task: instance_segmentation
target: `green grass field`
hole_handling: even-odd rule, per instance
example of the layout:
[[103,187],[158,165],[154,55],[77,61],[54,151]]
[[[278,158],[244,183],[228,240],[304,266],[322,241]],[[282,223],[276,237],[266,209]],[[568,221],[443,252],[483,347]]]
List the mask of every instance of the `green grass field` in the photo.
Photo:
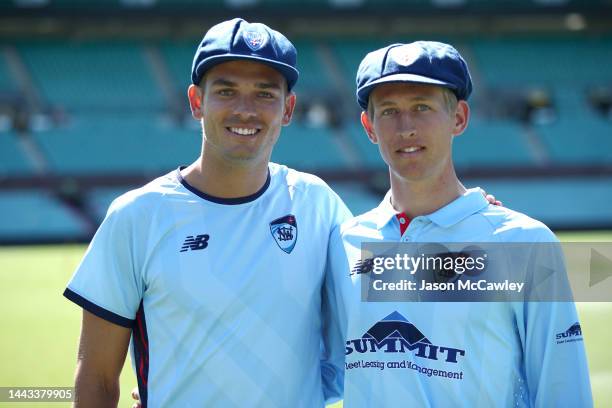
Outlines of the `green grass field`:
[[[2,329],[0,337],[0,386],[72,386],[80,322],[81,309],[62,297],[63,289],[84,252],[85,247],[81,245],[9,247],[0,248],[0,320]],[[596,407],[612,407],[612,350],[609,338],[612,319],[612,303],[583,303],[578,305],[589,361],[592,384]],[[122,390],[120,407],[131,407],[129,391],[137,384],[128,362],[123,371],[121,380]],[[601,241],[612,242],[612,232],[560,234],[561,239],[567,241]],[[32,407],[39,408],[45,404],[19,403],[20,408]],[[68,406],[68,404],[53,403],[54,407]],[[0,403],[0,407],[11,405],[6,403]]]

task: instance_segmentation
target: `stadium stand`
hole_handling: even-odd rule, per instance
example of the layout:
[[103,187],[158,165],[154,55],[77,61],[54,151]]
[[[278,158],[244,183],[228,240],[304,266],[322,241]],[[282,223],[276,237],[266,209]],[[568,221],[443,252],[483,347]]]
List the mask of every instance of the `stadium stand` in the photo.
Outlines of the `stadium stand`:
[[453,142],[454,147],[453,154],[458,169],[474,167],[494,166],[507,168],[535,165],[536,161],[531,153],[523,131],[519,123],[506,120],[486,120],[473,116],[465,133],[455,138]]
[[52,196],[37,190],[23,190],[17,191],[5,190],[0,192],[0,240],[11,242],[28,242],[35,240],[69,241],[88,238],[88,231],[84,222],[68,208]]
[[327,128],[309,128],[299,123],[294,123],[287,127],[283,128],[282,133],[274,149],[272,156],[272,161],[278,162],[301,171],[317,170],[340,169],[344,168],[348,165],[332,133]]
[[79,112],[106,110],[123,112],[130,111],[150,112],[161,109],[164,105],[163,97],[146,61],[141,44],[124,41],[117,42],[105,41],[78,41],[74,40],[65,42],[51,41],[26,42],[19,45],[18,49],[35,83],[49,105]]
[[539,178],[515,180],[497,180],[491,179],[481,180],[475,179],[467,180],[463,183],[469,187],[480,186],[502,200],[504,205],[517,211],[523,212],[555,228],[568,229],[580,228],[584,229],[595,228],[612,224],[612,212],[609,205],[612,199],[612,178],[603,176],[598,178],[583,178],[579,177],[557,178]]
[[16,135],[14,132],[8,131],[10,132],[0,132],[0,177],[16,176],[20,174],[20,176],[33,174],[34,170],[28,158],[20,145]]
[[169,171],[179,164],[189,164],[198,156],[202,139],[197,130],[184,129],[169,121],[164,121],[153,114],[149,115],[102,115],[83,114],[74,117],[66,126],[35,133],[33,137],[49,161],[50,171],[59,174],[126,174],[130,173],[154,175]]
[[360,123],[356,120],[352,123],[348,123],[345,128],[346,132],[350,135],[350,138],[356,149],[359,155],[360,167],[363,169],[387,169],[385,164],[382,160],[377,145],[373,144],[368,138]]
[[[70,0],[39,1],[39,6],[25,9],[25,0],[0,4],[0,11],[28,10],[59,18],[61,30],[43,38],[23,31],[3,38],[0,61],[0,209],[18,212],[24,217],[38,205],[43,215],[23,223],[23,231],[18,231],[21,221],[2,219],[0,242],[27,236],[33,241],[66,239],[85,240],[106,212],[108,204],[121,193],[194,160],[200,149],[201,137],[197,122],[191,119],[186,96],[193,53],[202,31],[220,13],[241,14],[236,10],[261,11],[261,17],[246,19],[271,23],[292,38],[298,50],[298,64],[301,74],[297,87],[298,103],[292,124],[284,128],[271,160],[302,170],[322,174],[356,214],[377,205],[387,184],[386,166],[361,127],[354,98],[355,69],[367,52],[396,41],[407,42],[425,38],[452,42],[469,59],[475,83],[470,128],[454,141],[454,159],[460,172],[502,199],[507,206],[526,212],[558,228],[612,227],[612,207],[601,204],[611,200],[612,130],[612,106],[596,106],[590,97],[592,89],[612,90],[612,33],[605,27],[580,32],[545,28],[542,32],[505,28],[507,32],[476,25],[459,34],[444,21],[426,30],[400,26],[406,17],[397,11],[409,7],[432,21],[463,13],[469,24],[492,16],[502,19],[506,10],[526,10],[538,19],[542,10],[609,10],[611,3],[606,0],[575,1],[528,0],[492,2],[481,0],[417,0],[409,3],[392,0],[311,0],[280,8],[281,0],[134,0],[107,2],[94,0],[86,6]],[[159,25],[142,25],[132,31],[121,12],[128,9],[134,11],[148,9]],[[109,26],[71,18],[78,15],[96,16],[103,11]],[[74,195],[63,196],[61,189],[67,181],[77,186]],[[316,9],[326,18],[309,21],[307,16]],[[360,25],[359,15],[373,22],[372,28]],[[390,22],[389,32],[384,31],[390,11],[398,21]],[[51,219],[68,220],[63,231]],[[52,26],[32,24],[39,33]],[[323,12],[330,9],[346,10],[348,14]],[[16,114],[15,103],[23,110]]]
[[342,183],[338,182],[329,184],[335,192],[343,199],[353,214],[356,215],[361,214],[374,208],[378,205],[383,198],[369,191],[360,183],[352,182]]
[[13,80],[12,81],[12,76],[8,68],[8,64],[4,55],[0,50],[0,92],[13,91],[15,88],[15,84]]
[[130,190],[141,186],[125,186],[123,187],[103,187],[91,189],[87,194],[86,203],[89,213],[93,215],[97,223],[100,223],[106,214],[109,207],[113,200]]

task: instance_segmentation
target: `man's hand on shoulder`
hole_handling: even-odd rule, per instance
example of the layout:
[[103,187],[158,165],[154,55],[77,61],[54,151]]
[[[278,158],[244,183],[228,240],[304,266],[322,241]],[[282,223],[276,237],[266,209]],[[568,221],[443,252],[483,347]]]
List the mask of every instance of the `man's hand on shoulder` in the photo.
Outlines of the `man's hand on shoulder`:
[[503,206],[503,203],[500,201],[495,199],[497,198],[494,195],[488,194],[483,190],[483,194],[489,203],[496,206]]

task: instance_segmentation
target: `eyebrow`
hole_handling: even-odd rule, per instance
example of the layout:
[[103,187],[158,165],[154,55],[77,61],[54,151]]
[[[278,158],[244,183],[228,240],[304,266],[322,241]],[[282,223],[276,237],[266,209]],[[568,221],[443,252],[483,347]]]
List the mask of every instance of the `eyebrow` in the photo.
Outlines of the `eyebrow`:
[[[412,102],[419,102],[430,101],[433,99],[430,97],[419,96],[415,96],[408,99]],[[397,103],[393,101],[389,100],[383,100],[382,102],[378,104],[381,107],[389,106],[393,106],[397,105]]]
[[[255,85],[256,88],[261,89],[281,89],[280,84],[273,82],[257,82]],[[213,86],[217,86],[238,87],[237,83],[231,81],[223,78],[220,78],[213,81],[211,85]]]

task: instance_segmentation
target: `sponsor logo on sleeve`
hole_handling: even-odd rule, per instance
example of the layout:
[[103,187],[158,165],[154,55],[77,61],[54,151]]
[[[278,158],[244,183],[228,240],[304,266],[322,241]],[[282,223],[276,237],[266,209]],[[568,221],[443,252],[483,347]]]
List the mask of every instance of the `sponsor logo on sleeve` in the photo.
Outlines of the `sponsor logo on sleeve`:
[[579,341],[583,341],[582,332],[579,322],[576,322],[563,332],[556,334],[556,343],[559,344],[574,342]]

